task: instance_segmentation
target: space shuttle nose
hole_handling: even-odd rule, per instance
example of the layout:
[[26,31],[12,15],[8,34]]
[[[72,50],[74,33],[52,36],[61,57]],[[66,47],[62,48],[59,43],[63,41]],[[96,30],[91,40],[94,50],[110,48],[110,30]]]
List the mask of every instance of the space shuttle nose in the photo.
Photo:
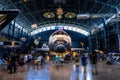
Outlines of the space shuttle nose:
[[62,44],[58,44],[55,49],[56,52],[62,53],[66,51],[66,49],[64,45]]

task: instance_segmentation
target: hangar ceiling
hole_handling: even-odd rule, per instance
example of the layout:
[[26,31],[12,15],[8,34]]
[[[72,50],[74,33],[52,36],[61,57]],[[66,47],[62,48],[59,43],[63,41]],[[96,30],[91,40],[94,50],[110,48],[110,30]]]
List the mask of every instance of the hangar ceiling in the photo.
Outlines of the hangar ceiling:
[[[68,24],[74,27],[81,28],[87,31],[93,27],[95,25],[99,25],[103,22],[101,17],[97,18],[93,17],[95,18],[79,19],[77,19],[77,15],[80,14],[107,14],[111,13],[112,14],[116,14],[120,7],[120,0],[0,0],[0,8],[1,10],[12,9],[18,9],[20,10],[20,14],[18,15],[16,19],[16,23],[23,27],[25,29],[31,32],[38,29],[38,28],[45,27],[46,27],[52,24],[57,25],[62,23],[63,24]],[[31,28],[31,25],[34,24],[35,23],[39,26],[36,28]],[[108,16],[106,19],[110,18],[112,16]],[[77,25],[78,26],[73,26],[73,25]]]

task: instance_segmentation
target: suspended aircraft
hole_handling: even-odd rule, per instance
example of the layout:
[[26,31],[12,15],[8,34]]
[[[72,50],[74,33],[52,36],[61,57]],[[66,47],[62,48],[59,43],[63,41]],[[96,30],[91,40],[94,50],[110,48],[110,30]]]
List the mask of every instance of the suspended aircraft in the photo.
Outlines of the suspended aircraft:
[[0,46],[5,47],[16,48],[20,47],[21,42],[13,40],[10,40],[8,37],[4,36],[4,32],[3,34],[1,30],[3,29],[5,29],[3,28],[7,26],[6,25],[12,21],[19,13],[19,10],[17,9],[11,9],[9,10],[0,10],[0,31],[1,31],[0,36]]
[[89,14],[77,14],[77,19],[82,19],[95,18],[108,17],[110,17],[114,15],[115,17],[119,17],[120,15],[120,13],[112,13],[100,14],[91,14],[87,13]]

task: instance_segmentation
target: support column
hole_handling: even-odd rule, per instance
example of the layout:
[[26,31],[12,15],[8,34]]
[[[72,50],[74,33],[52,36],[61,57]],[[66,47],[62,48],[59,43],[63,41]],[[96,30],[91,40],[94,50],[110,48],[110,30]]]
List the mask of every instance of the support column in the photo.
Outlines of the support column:
[[29,33],[28,35],[29,31],[27,31],[27,40],[29,36]]
[[119,52],[120,50],[120,32],[119,23],[116,23],[116,33],[118,37],[118,42]]
[[96,31],[95,35],[96,43],[96,47],[98,50],[98,36]]
[[30,34],[29,36],[30,30],[26,29],[28,30],[27,33],[27,40],[31,39],[29,38]]
[[119,32],[118,36],[119,48],[119,52],[120,50],[120,34]]
[[20,32],[21,34],[21,30],[18,28],[19,33],[17,34],[19,35],[18,38],[22,37],[21,36]]
[[[117,22],[116,25],[116,32],[118,36],[118,42],[119,52],[120,50],[120,28],[119,27],[120,23]],[[116,6],[116,12],[119,13],[119,10]]]
[[119,11],[118,7],[114,7],[116,8],[116,13],[119,13]]
[[21,36],[20,37],[24,36],[23,35],[23,28],[22,26],[21,32]]
[[15,18],[13,25],[12,34],[12,38],[14,39],[15,28],[15,24],[16,20]]
[[12,24],[10,23],[7,31],[9,36],[11,36],[10,33],[10,31]]
[[106,52],[107,48],[107,34],[106,29],[105,18],[101,18],[103,19],[103,23],[104,33],[104,49]]
[[89,50],[91,54],[92,51],[92,44],[91,37],[91,30],[89,30],[89,34],[90,34],[88,37],[89,45]]

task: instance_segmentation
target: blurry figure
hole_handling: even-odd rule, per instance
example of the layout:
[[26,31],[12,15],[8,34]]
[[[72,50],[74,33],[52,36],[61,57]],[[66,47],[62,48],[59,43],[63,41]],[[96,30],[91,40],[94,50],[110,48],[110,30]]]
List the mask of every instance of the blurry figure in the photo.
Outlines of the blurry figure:
[[61,55],[60,57],[60,62],[61,64],[64,63],[64,59]]
[[16,68],[17,70],[16,65],[16,57],[13,51],[12,53],[11,51],[10,56],[10,60],[9,58],[10,62],[10,74],[14,73],[12,72],[16,73]]
[[28,63],[31,63],[32,57],[32,55],[30,53],[28,56]]
[[59,63],[60,62],[60,58],[57,54],[55,58],[56,63]]
[[87,62],[87,58],[83,52],[81,59],[82,67],[82,72],[85,73],[86,73],[86,68]]
[[38,58],[37,54],[34,54],[33,58],[34,60],[34,68],[35,70],[38,69]]
[[26,53],[24,57],[25,65],[28,61],[28,55]]
[[44,61],[45,63],[43,56],[41,56],[41,67],[43,67]]
[[7,68],[9,74],[10,72],[10,61],[11,61],[9,57],[8,58],[7,63]]
[[25,58],[23,54],[21,54],[18,61],[19,67],[19,72],[21,72],[21,68],[23,70],[24,69],[23,66],[25,64],[24,59],[25,61]]
[[25,66],[23,67],[27,68],[28,66],[27,67],[28,59],[28,55],[26,54],[24,54],[24,64]]
[[79,68],[80,64],[79,56],[77,54],[75,57],[75,62],[76,68],[76,72],[79,72]]
[[92,70],[92,74],[95,75],[93,74],[98,74],[97,65],[97,53],[94,51],[93,50],[91,57]]
[[37,58],[38,62],[38,65],[42,63],[41,62],[42,56],[40,55],[39,54]]
[[47,58],[47,61],[50,61],[50,56],[47,56],[46,60]]

